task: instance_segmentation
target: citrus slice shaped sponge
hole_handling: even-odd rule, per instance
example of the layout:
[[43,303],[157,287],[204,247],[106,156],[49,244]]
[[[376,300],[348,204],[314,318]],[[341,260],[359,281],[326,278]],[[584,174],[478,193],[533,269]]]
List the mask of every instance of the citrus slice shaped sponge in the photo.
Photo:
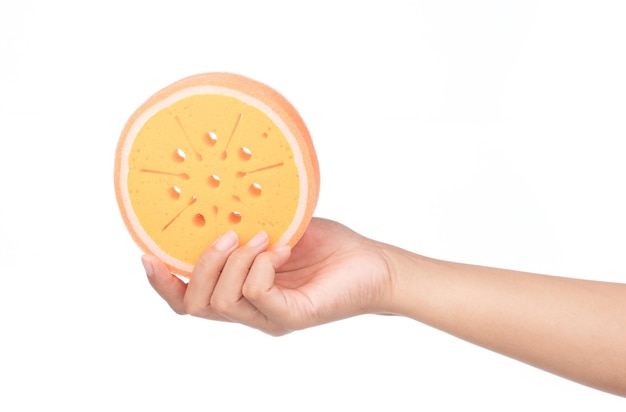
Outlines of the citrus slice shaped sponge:
[[229,230],[234,230],[243,244],[261,230],[267,232],[271,245],[284,244],[292,246],[299,240],[309,223],[318,199],[320,178],[318,162],[309,132],[295,108],[280,94],[268,86],[246,77],[230,73],[205,73],[179,80],[153,95],[133,113],[124,128],[118,143],[115,161],[115,191],[122,217],[129,232],[142,250],[158,257],[176,274],[189,277],[200,254],[220,235]]

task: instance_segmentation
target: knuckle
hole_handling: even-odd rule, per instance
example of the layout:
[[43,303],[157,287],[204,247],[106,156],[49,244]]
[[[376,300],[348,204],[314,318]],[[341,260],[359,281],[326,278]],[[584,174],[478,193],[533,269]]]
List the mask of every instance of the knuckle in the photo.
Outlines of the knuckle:
[[265,290],[259,284],[251,282],[247,282],[243,285],[242,292],[243,296],[250,301],[258,301],[262,297]]
[[185,315],[190,314],[183,308],[185,307],[171,306],[174,312],[178,315]]
[[230,301],[219,297],[212,297],[210,303],[211,308],[216,312],[225,315],[229,313],[232,309],[233,305]]
[[183,303],[184,307],[184,311],[181,313],[186,313],[192,316],[201,317],[206,313],[207,309],[208,308],[204,305],[198,304],[197,302],[188,300],[184,300]]

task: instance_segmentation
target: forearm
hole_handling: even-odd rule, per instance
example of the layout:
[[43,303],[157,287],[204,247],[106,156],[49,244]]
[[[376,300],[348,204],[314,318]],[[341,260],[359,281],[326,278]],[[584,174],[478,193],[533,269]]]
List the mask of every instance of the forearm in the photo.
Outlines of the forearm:
[[395,283],[392,311],[430,325],[466,340],[575,381],[626,397],[626,285],[555,277],[441,261],[418,256],[399,249],[391,248],[388,253]]

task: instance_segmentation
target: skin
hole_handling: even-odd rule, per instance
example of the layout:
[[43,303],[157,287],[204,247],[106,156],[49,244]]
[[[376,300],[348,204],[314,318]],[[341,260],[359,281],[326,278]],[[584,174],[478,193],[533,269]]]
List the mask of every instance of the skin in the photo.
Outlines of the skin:
[[278,247],[268,250],[268,237],[263,231],[241,247],[234,232],[227,232],[203,253],[187,283],[170,274],[166,266],[155,257],[147,255],[142,258],[150,284],[176,313],[223,321],[238,322],[275,336],[361,314],[392,314],[412,318],[468,341],[569,379],[626,398],[626,284],[611,283],[550,276],[449,262],[429,258],[364,237],[336,222],[313,218],[304,236],[294,248]]

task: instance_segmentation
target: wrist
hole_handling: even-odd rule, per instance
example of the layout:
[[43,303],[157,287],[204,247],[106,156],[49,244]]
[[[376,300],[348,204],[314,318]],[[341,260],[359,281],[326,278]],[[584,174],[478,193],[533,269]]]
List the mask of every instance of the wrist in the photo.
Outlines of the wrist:
[[417,277],[421,267],[421,260],[425,258],[408,251],[391,245],[383,244],[380,248],[382,258],[385,261],[388,272],[388,280],[389,284],[387,297],[383,303],[383,313],[409,317],[413,317],[416,302],[419,301],[418,290],[419,292],[419,282]]
[[400,248],[386,245],[383,250],[383,254],[389,268],[390,290],[390,296],[386,304],[387,313],[403,316],[428,324],[434,324],[434,319],[441,311],[446,299],[446,282],[444,274],[449,268],[445,267],[451,263],[416,254]]

